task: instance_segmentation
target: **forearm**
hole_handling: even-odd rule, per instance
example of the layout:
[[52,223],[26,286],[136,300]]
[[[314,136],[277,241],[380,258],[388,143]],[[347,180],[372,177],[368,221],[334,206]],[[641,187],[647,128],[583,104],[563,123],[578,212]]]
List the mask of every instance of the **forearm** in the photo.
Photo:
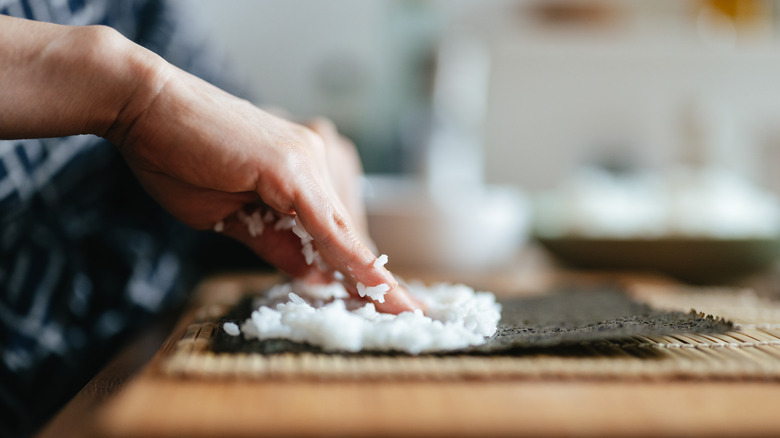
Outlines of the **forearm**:
[[116,120],[134,120],[154,98],[167,79],[166,63],[159,57],[127,40],[112,29],[98,26],[80,27],[63,26],[14,18],[0,15],[0,139],[50,137],[81,134],[104,135],[110,129],[117,131]]

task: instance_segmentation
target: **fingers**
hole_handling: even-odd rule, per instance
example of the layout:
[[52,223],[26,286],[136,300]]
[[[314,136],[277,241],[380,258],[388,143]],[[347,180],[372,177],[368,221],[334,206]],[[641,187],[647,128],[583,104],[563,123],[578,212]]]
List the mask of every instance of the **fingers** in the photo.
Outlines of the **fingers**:
[[357,287],[357,283],[372,287],[382,284],[386,284],[392,289],[396,287],[397,282],[390,272],[382,266],[374,266],[377,258],[363,242],[351,223],[350,219],[339,205],[339,201],[332,198],[330,194],[318,189],[313,189],[301,194],[295,205],[297,216],[303,226],[313,238],[320,253],[327,263],[345,276],[345,280],[352,286]]
[[312,271],[320,271],[323,278],[337,271],[343,275],[343,284],[355,295],[359,286],[374,287],[385,285],[389,290],[386,303],[377,303],[378,309],[395,313],[419,308],[397,282],[391,273],[382,266],[375,266],[376,256],[367,245],[367,230],[360,189],[361,166],[353,145],[341,137],[331,123],[323,119],[310,124],[313,130],[279,119],[277,123],[277,134],[270,136],[276,144],[276,156],[264,155],[267,164],[258,173],[257,192],[262,200],[279,213],[292,214],[295,220],[311,238],[308,250],[310,260],[311,252],[316,251],[317,257],[325,262],[326,266],[307,263],[302,254],[301,236],[275,229],[258,236],[248,236],[244,230],[230,228],[225,232],[247,243],[260,255],[288,274],[298,277],[311,276]]
[[[302,278],[309,282],[318,283],[329,283],[335,280],[334,271],[328,267],[306,260],[303,254],[301,238],[285,226],[279,226],[292,217],[270,213],[268,206],[265,210],[255,207],[243,209],[216,224],[215,230],[240,241],[245,244],[266,260],[272,263],[283,272],[295,278]],[[405,288],[396,284],[394,287],[386,293],[382,302],[372,301],[379,311],[393,314],[422,308],[419,302],[409,295]],[[343,278],[345,288],[355,297],[359,297],[355,275],[350,275]],[[377,269],[373,261],[370,268]],[[314,251],[320,251],[319,247],[315,247]]]
[[352,142],[338,133],[334,125],[328,119],[316,119],[307,125],[324,139],[326,157],[329,174],[337,195],[345,207],[352,220],[353,225],[364,241],[369,241],[366,214],[363,199],[362,184],[363,170],[357,150]]
[[[241,210],[218,223],[215,230],[242,242],[281,271],[295,278],[301,278],[313,283],[329,283],[335,280],[334,272],[328,268],[324,269],[315,263],[309,264],[303,255],[300,237],[290,230],[277,227],[280,217],[257,209]],[[393,283],[387,284],[387,277],[378,277],[374,274],[363,274],[360,269],[352,268],[351,275],[344,276],[344,286],[352,296],[359,297],[356,281],[365,281],[367,285],[388,284],[391,288],[384,296],[383,302],[372,301],[379,312],[396,314],[423,308],[421,304],[411,296],[405,288],[397,283],[388,271]],[[373,255],[368,255],[366,260],[373,260]],[[370,269],[377,270],[372,261]]]
[[245,204],[256,202],[258,198],[257,192],[244,192],[230,193],[201,187],[173,178],[168,175],[158,172],[150,172],[137,169],[132,169],[148,193],[170,213],[187,225],[193,228],[202,230],[212,228],[215,222],[231,214]]
[[396,314],[406,311],[412,311],[418,309],[425,311],[424,306],[409,293],[404,286],[399,285],[394,289],[390,290],[385,296],[385,303],[374,303],[378,311],[387,313]]
[[265,209],[254,207],[241,209],[216,224],[214,230],[242,242],[261,257],[272,264],[282,272],[292,277],[305,279],[320,283],[331,282],[333,277],[327,273],[308,264],[302,254],[300,238],[288,229],[284,229],[277,227],[279,216],[270,213],[270,209]]
[[359,283],[368,287],[387,285],[393,298],[385,308],[395,310],[402,308],[406,299],[394,278],[384,267],[374,267],[375,255],[369,248],[359,182],[362,170],[353,145],[341,137],[330,122],[317,119],[310,129],[267,113],[179,70],[173,70],[176,74],[125,134],[123,153],[140,180],[151,194],[175,216],[196,228],[208,228],[223,220],[223,232],[242,241],[281,270],[293,276],[328,275],[328,268],[323,275],[303,257],[300,237],[288,231],[266,226],[263,233],[253,232],[238,218],[243,206],[261,201],[279,213],[293,215],[312,238],[311,251],[316,250],[329,267],[343,273],[345,285],[354,291]]
[[386,284],[389,290],[384,297],[384,302],[373,301],[379,311],[394,313],[418,309],[422,306],[404,288],[399,286],[393,275],[385,268],[376,264],[376,256],[369,247],[373,247],[373,243],[368,236],[366,219],[361,188],[362,167],[354,145],[338,134],[334,125],[326,119],[316,119],[307,125],[323,138],[324,151],[328,166],[323,172],[322,185],[313,185],[310,190],[302,192],[300,198],[296,199],[295,208],[298,219],[313,238],[322,257],[332,267],[343,274],[345,286],[353,296],[359,296],[358,287],[381,287]]
[[339,217],[334,209],[331,218],[326,215],[312,221],[306,220],[313,216],[317,218],[325,208],[315,209],[311,211],[306,211],[305,206],[326,202],[313,200],[302,204],[302,208],[297,209],[298,217],[317,243],[320,252],[325,260],[334,268],[345,275],[345,285],[350,293],[354,296],[359,296],[358,289],[361,285],[365,287],[377,287],[385,284],[390,289],[384,296],[383,302],[373,301],[378,311],[396,314],[405,311],[411,311],[422,308],[421,304],[415,300],[384,266],[379,265],[375,256],[361,240],[343,216]]
[[[332,173],[328,166],[328,151],[337,136],[335,129],[329,122],[319,121],[313,125],[328,138],[323,137],[303,127],[279,120],[279,127],[286,135],[274,137],[283,152],[277,160],[277,166],[266,166],[264,170],[272,167],[276,172],[261,172],[258,181],[258,194],[269,205],[281,213],[294,213],[296,218],[312,237],[322,258],[334,269],[342,273],[348,283],[354,286],[360,283],[370,287],[386,284],[392,289],[398,284],[386,269],[373,267],[376,257],[363,242],[363,232],[354,226],[355,221],[343,201],[331,175],[342,174],[338,168]],[[350,175],[349,182],[341,185],[354,187],[358,184],[356,166],[346,169]],[[360,216],[359,223],[364,222],[362,209],[357,211]]]

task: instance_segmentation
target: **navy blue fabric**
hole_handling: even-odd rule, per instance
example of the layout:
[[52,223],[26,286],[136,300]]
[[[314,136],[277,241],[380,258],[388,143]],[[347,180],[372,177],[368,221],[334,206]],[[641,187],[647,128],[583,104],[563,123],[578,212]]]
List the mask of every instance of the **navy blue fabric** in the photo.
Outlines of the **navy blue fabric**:
[[[0,436],[25,436],[31,433],[85,382],[127,334],[166,308],[178,305],[183,299],[197,236],[160,209],[140,188],[113,145],[93,135],[59,138],[0,141]],[[130,39],[154,51],[171,62],[233,92],[238,91],[222,69],[230,64],[215,58],[200,30],[192,27],[183,12],[160,0],[69,0],[33,1],[0,0],[0,14],[73,25],[102,24],[113,27]]]

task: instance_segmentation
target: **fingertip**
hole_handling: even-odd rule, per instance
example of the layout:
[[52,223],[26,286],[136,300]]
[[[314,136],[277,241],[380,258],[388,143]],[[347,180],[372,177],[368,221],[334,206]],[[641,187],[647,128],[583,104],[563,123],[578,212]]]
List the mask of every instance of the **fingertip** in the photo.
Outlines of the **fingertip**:
[[363,247],[366,254],[365,260],[361,265],[360,273],[350,270],[356,282],[360,282],[368,286],[377,286],[381,284],[385,284],[389,286],[389,291],[397,288],[399,284],[392,273],[384,266],[387,260],[387,256],[376,257],[367,247]]
[[379,268],[375,268],[383,279],[382,283],[389,285],[391,291],[399,286],[398,282],[390,271],[383,267]]
[[407,311],[411,311],[420,310],[424,312],[426,311],[425,306],[407,291],[405,287],[401,285],[397,285],[396,287],[390,289],[384,296],[386,302],[382,303],[374,303],[378,311],[386,313],[397,314]]

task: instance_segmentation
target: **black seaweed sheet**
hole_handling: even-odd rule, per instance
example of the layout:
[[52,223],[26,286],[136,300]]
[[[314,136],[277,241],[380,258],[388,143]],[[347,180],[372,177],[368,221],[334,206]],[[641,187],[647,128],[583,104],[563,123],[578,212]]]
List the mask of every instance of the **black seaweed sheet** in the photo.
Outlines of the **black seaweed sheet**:
[[[711,316],[655,309],[646,304],[635,301],[614,285],[581,287],[577,286],[561,287],[546,295],[502,300],[502,317],[496,334],[483,345],[450,352],[435,354],[522,355],[540,354],[568,356],[624,354],[628,350],[635,356],[654,357],[652,350],[637,348],[642,342],[633,336],[672,335],[686,333],[721,333],[734,329],[731,323]],[[228,336],[220,327],[211,339],[211,350],[221,353],[232,352],[271,354],[309,352],[324,353],[319,347],[283,340],[245,340],[240,336]],[[244,321],[252,311],[252,298],[246,298],[238,303],[221,321]],[[336,354],[398,355],[403,353],[369,352]]]

